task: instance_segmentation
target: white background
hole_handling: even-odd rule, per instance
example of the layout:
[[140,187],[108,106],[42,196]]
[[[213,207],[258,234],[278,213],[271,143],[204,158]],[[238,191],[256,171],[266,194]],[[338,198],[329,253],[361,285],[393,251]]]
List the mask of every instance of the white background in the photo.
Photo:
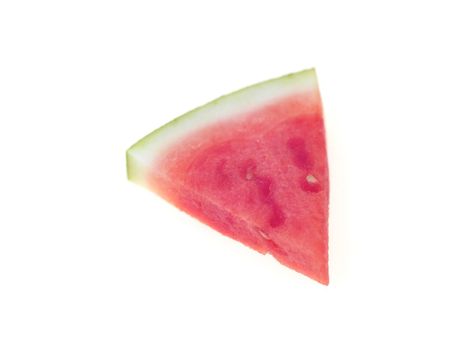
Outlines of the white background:
[[[466,216],[467,20],[461,1],[339,2],[285,1],[7,1],[0,6],[0,349],[423,349],[467,349],[467,231]],[[325,110],[332,186],[330,230],[330,287],[325,287],[205,227],[152,194],[126,181],[125,150],[137,139],[176,116],[218,96],[250,84],[313,66],[317,69]]]

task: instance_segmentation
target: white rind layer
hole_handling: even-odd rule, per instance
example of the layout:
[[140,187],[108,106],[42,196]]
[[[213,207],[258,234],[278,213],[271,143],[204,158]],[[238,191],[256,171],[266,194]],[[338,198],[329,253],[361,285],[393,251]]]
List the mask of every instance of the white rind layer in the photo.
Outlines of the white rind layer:
[[147,172],[151,164],[154,164],[158,156],[164,154],[166,149],[188,134],[209,126],[211,123],[237,117],[250,110],[272,103],[277,100],[301,93],[310,93],[310,99],[318,92],[318,87],[315,69],[309,69],[253,85],[221,97],[191,111],[173,120],[144,137],[127,150],[127,171],[129,180],[144,186],[146,185]]

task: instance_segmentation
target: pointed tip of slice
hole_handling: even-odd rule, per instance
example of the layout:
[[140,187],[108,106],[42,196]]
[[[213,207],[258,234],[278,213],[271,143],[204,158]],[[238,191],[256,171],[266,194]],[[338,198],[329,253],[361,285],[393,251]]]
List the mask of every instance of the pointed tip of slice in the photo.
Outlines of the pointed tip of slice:
[[329,274],[327,270],[326,271],[322,271],[322,273],[318,274],[311,274],[305,273],[305,275],[325,286],[328,286],[329,284]]
[[327,274],[324,276],[323,276],[321,280],[319,280],[317,281],[324,285],[327,286],[329,285],[329,275]]
[[284,264],[286,265],[310,278],[315,281],[316,281],[325,286],[329,286],[329,272],[327,266],[323,269],[320,270],[320,269],[312,271],[306,271],[301,268],[297,268],[296,266],[291,266],[288,264]]

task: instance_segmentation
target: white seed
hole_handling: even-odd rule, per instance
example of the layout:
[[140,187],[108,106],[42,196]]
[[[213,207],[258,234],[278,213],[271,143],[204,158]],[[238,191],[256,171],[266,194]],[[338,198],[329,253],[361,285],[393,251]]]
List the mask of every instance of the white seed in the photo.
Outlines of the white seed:
[[318,181],[312,174],[308,174],[306,177],[306,181],[311,184],[313,183],[317,183]]
[[269,240],[270,240],[270,236],[265,232],[263,230],[259,229],[258,231],[259,233],[264,239]]
[[253,170],[255,170],[251,167],[248,167],[246,173],[246,177],[245,175],[246,180],[252,180],[254,176]]

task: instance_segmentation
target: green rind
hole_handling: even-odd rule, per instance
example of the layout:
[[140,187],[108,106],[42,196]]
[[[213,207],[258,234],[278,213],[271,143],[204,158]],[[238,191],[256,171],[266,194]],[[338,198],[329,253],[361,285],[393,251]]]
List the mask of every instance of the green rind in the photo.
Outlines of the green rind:
[[144,164],[138,161],[137,157],[132,156],[131,151],[131,146],[126,152],[127,175],[128,180],[129,180],[136,183],[144,183]]
[[127,170],[127,176],[130,181],[137,183],[144,184],[147,164],[143,158],[138,157],[138,153],[144,153],[161,135],[165,135],[172,132],[185,123],[191,123],[190,119],[204,111],[208,111],[213,108],[228,104],[232,105],[248,103],[248,99],[257,91],[264,90],[275,85],[286,90],[289,87],[295,85],[300,86],[300,84],[312,84],[313,87],[317,88],[316,70],[312,68],[255,84],[222,96],[192,110],[176,118],[150,133],[131,146],[126,152]]

